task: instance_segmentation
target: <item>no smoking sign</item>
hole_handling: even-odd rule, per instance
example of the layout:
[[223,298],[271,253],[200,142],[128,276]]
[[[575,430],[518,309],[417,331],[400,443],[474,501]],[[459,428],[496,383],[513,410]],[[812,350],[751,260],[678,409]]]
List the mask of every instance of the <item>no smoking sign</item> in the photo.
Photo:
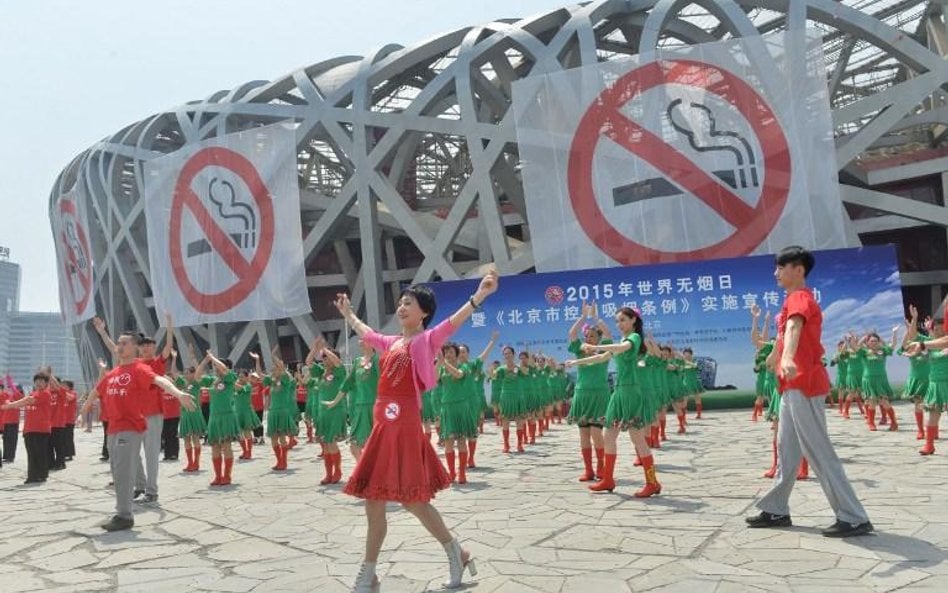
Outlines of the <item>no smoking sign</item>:
[[[583,231],[598,248],[622,265],[743,256],[752,252],[767,238],[785,210],[791,184],[791,157],[788,142],[779,120],[767,101],[743,79],[719,66],[692,60],[663,60],[642,65],[623,75],[598,96],[582,116],[570,146],[567,176],[569,201]],[[659,227],[676,212],[725,230],[713,243],[690,249],[679,249],[669,246],[674,236],[651,242],[631,231],[635,228],[647,229]],[[642,162],[627,173],[628,183],[606,188],[596,181],[598,168],[609,167],[608,150],[621,155],[610,163]],[[650,109],[628,109],[645,98]],[[626,214],[638,205],[639,218]],[[676,208],[668,208],[674,198]],[[713,168],[711,162],[725,165]]]

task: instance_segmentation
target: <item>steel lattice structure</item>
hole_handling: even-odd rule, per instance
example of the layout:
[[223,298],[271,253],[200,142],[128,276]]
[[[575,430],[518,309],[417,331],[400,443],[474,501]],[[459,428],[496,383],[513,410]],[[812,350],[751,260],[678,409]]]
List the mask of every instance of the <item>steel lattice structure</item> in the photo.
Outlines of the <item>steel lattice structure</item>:
[[[605,0],[561,8],[522,20],[505,20],[458,29],[408,48],[388,44],[369,55],[337,57],[300,69],[272,82],[254,81],[136,122],[85,151],[64,169],[53,188],[51,200],[78,184],[87,200],[95,263],[96,307],[112,328],[136,327],[145,333],[156,334],[143,204],[142,163],[193,142],[278,121],[297,121],[298,165],[307,278],[315,315],[284,320],[181,328],[176,335],[246,364],[248,349],[258,343],[264,352],[279,340],[287,360],[301,359],[305,345],[321,332],[338,341],[344,328],[328,304],[336,291],[348,289],[367,322],[377,327],[387,322],[402,283],[476,276],[480,265],[494,261],[504,275],[530,271],[533,261],[511,104],[511,82],[526,76],[582,66],[677,44],[693,44],[783,30],[801,31],[803,24],[823,31],[844,201],[881,213],[891,228],[933,223],[948,227],[945,208],[869,189],[860,161],[876,153],[918,144],[939,148],[948,122],[944,91],[948,78],[948,66],[943,59],[946,36],[940,3],[915,0]],[[77,326],[87,378],[95,376],[94,358],[103,351],[92,328]],[[850,225],[850,244],[858,244],[861,220]]]

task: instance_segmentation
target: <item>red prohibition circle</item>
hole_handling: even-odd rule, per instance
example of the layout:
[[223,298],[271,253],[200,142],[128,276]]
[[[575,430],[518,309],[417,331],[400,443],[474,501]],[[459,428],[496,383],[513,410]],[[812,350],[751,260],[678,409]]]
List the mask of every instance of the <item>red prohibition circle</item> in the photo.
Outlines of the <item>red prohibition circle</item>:
[[76,204],[71,200],[61,200],[59,207],[61,220],[68,216],[72,218],[80,248],[83,252],[84,257],[87,264],[85,274],[80,271],[78,264],[78,259],[63,229],[60,233],[60,239],[65,257],[63,264],[63,269],[66,277],[70,276],[70,264],[77,270],[79,281],[83,292],[78,298],[70,281],[68,285],[76,315],[81,315],[86,308],[92,295],[92,281],[91,252],[86,233],[78,218]]
[[[204,314],[217,314],[231,309],[243,301],[254,289],[261,278],[270,260],[274,238],[274,216],[272,198],[254,165],[245,157],[239,153],[223,147],[208,147],[197,152],[183,165],[174,189],[169,224],[169,250],[173,274],[185,298],[194,309]],[[247,261],[227,233],[218,224],[191,188],[191,183],[198,173],[210,166],[225,168],[235,173],[247,185],[260,213],[260,240],[252,259]],[[217,293],[205,293],[195,287],[188,275],[181,250],[181,237],[184,208],[189,210],[205,234],[210,245],[238,278],[235,284]]]
[[[791,162],[788,144],[778,119],[764,99],[741,78],[717,66],[690,60],[654,61],[627,73],[599,95],[581,119],[570,147],[567,181],[571,205],[583,230],[596,246],[615,260],[625,265],[734,257],[750,254],[769,234],[782,214],[788,197],[791,178]],[[752,207],[680,152],[667,144],[659,137],[622,114],[621,107],[648,90],[662,84],[676,84],[700,88],[716,95],[737,109],[750,124],[763,151],[764,172],[761,193],[756,206]],[[597,200],[593,180],[593,160],[599,140],[603,134],[658,170],[679,186],[709,206],[736,229],[733,234],[710,246],[689,251],[664,251],[643,245],[623,235],[606,218]]]

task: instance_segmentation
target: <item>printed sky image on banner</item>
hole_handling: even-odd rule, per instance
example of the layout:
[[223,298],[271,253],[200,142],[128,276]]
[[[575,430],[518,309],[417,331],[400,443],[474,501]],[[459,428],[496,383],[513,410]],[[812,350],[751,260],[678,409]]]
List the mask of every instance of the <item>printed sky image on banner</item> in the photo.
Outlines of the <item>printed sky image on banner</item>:
[[[710,357],[716,364],[715,386],[731,385],[743,390],[753,390],[755,377],[752,371],[754,349],[750,341],[750,308],[756,303],[773,317],[782,305],[783,292],[774,280],[774,256],[765,255],[695,262],[583,270],[502,277],[499,288],[455,335],[455,340],[469,345],[474,353],[484,348],[493,330],[500,331],[499,345],[490,355],[488,361],[501,359],[500,345],[511,344],[518,350],[540,351],[561,361],[571,357],[566,350],[568,330],[579,315],[583,300],[598,303],[600,313],[615,334],[614,313],[620,307],[628,305],[641,309],[645,326],[660,343],[669,343],[679,350],[689,345],[697,357]],[[816,251],[816,264],[808,280],[824,311],[823,343],[830,359],[841,336],[850,331],[861,334],[874,329],[888,343],[893,326],[900,326],[900,338],[904,335],[903,304],[895,251],[892,246]],[[438,302],[438,321],[461,306],[476,289],[478,279],[432,283]],[[891,383],[902,384],[907,374],[907,360],[893,356],[888,366]]]

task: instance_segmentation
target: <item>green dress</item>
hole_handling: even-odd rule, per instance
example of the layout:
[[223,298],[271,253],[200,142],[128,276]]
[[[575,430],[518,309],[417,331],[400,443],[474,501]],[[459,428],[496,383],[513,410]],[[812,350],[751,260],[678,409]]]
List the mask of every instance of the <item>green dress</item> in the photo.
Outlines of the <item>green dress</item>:
[[238,422],[241,431],[245,432],[250,431],[258,427],[262,424],[252,406],[252,386],[249,382],[237,388],[237,396],[235,404]]
[[781,395],[779,392],[779,383],[775,373],[770,369],[765,367],[764,371],[765,379],[765,396],[770,398],[768,408],[765,414],[765,420],[775,422],[779,420],[781,400]]
[[674,358],[667,361],[667,368],[669,392],[672,400],[677,402],[686,399],[687,395],[684,388],[684,384],[682,380],[682,370],[684,361],[682,359]]
[[298,412],[296,404],[296,381],[286,372],[276,377],[270,376],[265,377],[264,384],[271,389],[270,394],[270,402],[267,415],[267,433],[271,436],[297,436],[299,427],[296,417]]
[[[608,361],[594,364],[577,366],[577,375],[572,402],[567,420],[570,424],[575,423],[582,427],[592,424],[601,425],[605,422],[605,417],[610,398],[608,378]],[[568,351],[580,359],[588,356],[581,350],[582,342],[576,338],[568,346]],[[606,339],[600,342],[604,345],[611,344],[611,340]]]
[[685,395],[700,395],[703,391],[703,387],[698,376],[698,365],[693,361],[682,360],[682,379]]
[[[441,411],[439,433],[440,439],[472,439],[477,437],[478,425],[471,413],[470,397],[471,389],[465,375],[459,378],[453,377],[446,369],[442,369],[440,374],[439,381],[441,393]],[[462,365],[462,373],[466,365]]]
[[476,426],[479,426],[481,414],[486,410],[486,401],[483,384],[483,361],[478,358],[463,363],[460,368],[464,373],[463,381],[465,389],[465,398],[469,412]]
[[347,394],[349,401],[350,429],[350,443],[360,446],[364,445],[372,431],[373,423],[373,409],[377,393],[379,379],[378,354],[373,354],[372,358],[367,360],[362,357],[356,358],[349,374],[341,388]]
[[846,383],[849,391],[862,392],[862,385],[864,365],[863,358],[857,356],[853,353],[850,353],[848,360],[847,379]]
[[760,347],[755,355],[754,364],[754,371],[757,375],[756,379],[755,392],[758,397],[769,397],[770,394],[766,387],[766,359],[773,350],[774,346],[773,342],[766,342]]
[[306,381],[307,398],[304,408],[304,416],[314,427],[318,424],[318,419],[323,407],[319,402],[319,387],[321,378],[324,372],[324,368],[320,365],[316,364],[312,364],[309,369],[309,375]]
[[[910,366],[908,378],[903,391],[902,399],[907,400],[913,400],[917,398],[924,398],[927,394],[929,382],[930,368],[929,352],[925,351],[909,358]],[[921,341],[928,340],[929,336],[919,335],[916,341]],[[899,348],[898,354],[902,355],[904,352],[904,348]]]
[[942,412],[948,405],[948,357],[942,349],[935,351],[930,351],[929,357],[930,363],[930,371],[928,387],[926,393],[923,403],[924,408],[930,412]]
[[869,399],[892,398],[894,394],[888,379],[886,369],[886,358],[892,354],[893,350],[888,346],[883,346],[879,352],[873,352],[866,348],[861,348],[856,352],[856,357],[862,360],[864,365],[862,388],[865,397]]
[[509,368],[502,366],[495,371],[494,384],[494,393],[500,392],[499,406],[501,415],[505,420],[519,420],[526,416],[522,393],[524,379],[519,372],[519,367]]
[[665,409],[663,396],[656,390],[655,365],[649,363],[649,354],[638,360],[637,378],[642,395],[648,400],[650,409],[654,410],[657,413]]
[[849,361],[850,356],[849,356],[848,352],[838,352],[830,362],[830,366],[836,366],[837,368],[835,386],[838,392],[846,391],[848,389],[847,380]]
[[208,442],[212,444],[218,444],[239,439],[240,430],[235,409],[235,387],[237,376],[233,371],[229,371],[222,376],[207,376],[202,379],[202,385],[210,388],[210,408],[207,432]]
[[195,410],[188,410],[182,405],[178,430],[181,437],[195,436],[202,437],[207,433],[207,426],[200,407],[200,393],[201,387],[198,382],[189,382],[183,377],[180,376],[175,379],[175,384],[179,389],[187,392],[195,406]]
[[629,349],[613,356],[616,362],[615,387],[607,407],[605,422],[607,426],[617,426],[623,431],[628,429],[641,430],[654,422],[657,413],[651,406],[652,402],[642,391],[641,386],[637,376],[639,369],[638,365],[639,355],[642,339],[640,335],[634,333],[622,339],[632,345]]
[[[317,437],[321,443],[336,443],[347,439],[347,407],[346,402],[341,402],[334,407],[330,408],[321,403],[317,404],[321,407],[315,425]],[[317,387],[319,402],[332,402],[337,396],[346,378],[345,367],[338,367],[328,371],[323,370],[317,378]]]
[[440,389],[439,385],[435,385],[431,390],[423,393],[422,398],[422,421],[432,423],[436,422],[438,417],[438,411],[440,395],[439,391]]

